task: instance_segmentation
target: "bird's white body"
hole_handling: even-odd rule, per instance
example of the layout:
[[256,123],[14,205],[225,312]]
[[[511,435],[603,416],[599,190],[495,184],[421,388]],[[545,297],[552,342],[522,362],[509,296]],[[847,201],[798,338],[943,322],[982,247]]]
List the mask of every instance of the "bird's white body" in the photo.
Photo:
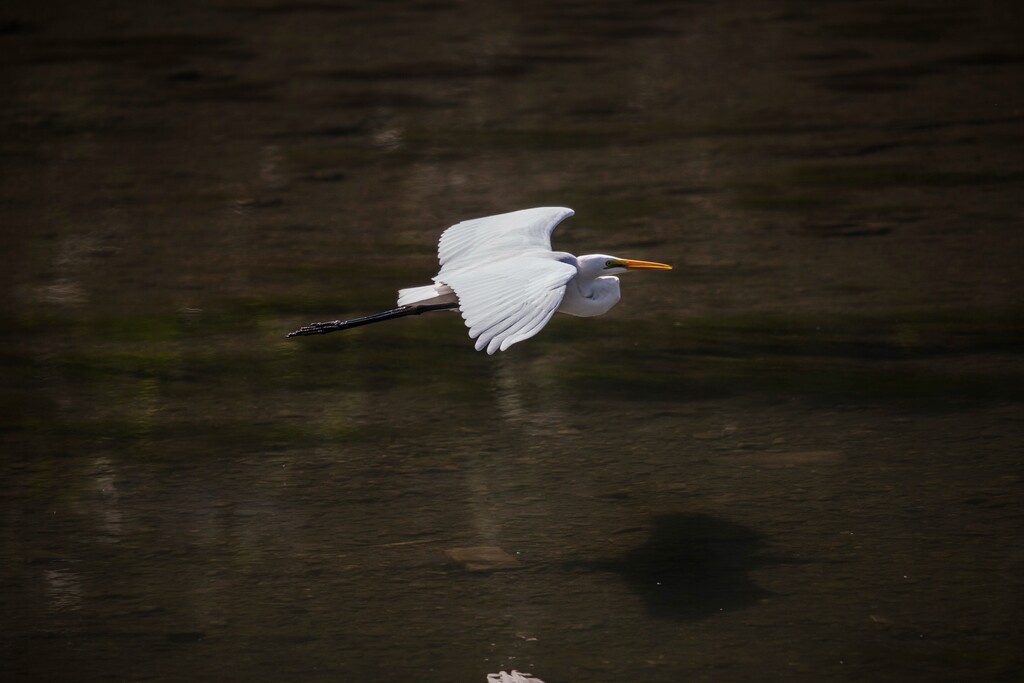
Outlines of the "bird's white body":
[[[567,284],[562,300],[554,311],[581,317],[589,317],[601,315],[611,309],[620,299],[619,279],[614,276],[600,276],[593,278],[572,277]],[[431,285],[403,289],[399,291],[398,306],[428,305],[447,303],[458,303],[459,299],[454,290],[444,282],[439,281]],[[578,258],[570,254],[550,252],[562,257],[561,261],[574,267],[578,275],[583,272]],[[600,256],[601,262],[611,257]]]
[[609,264],[628,263],[641,264],[647,262],[631,262],[600,254],[581,256],[551,250],[550,236],[556,226],[574,213],[571,209],[560,207],[542,207],[464,221],[447,229],[441,236],[438,251],[441,268],[432,285],[403,289],[399,291],[398,306],[409,306],[457,303],[478,349],[493,353],[533,336],[543,328],[555,312],[584,317],[601,315],[613,307],[620,299],[619,278],[601,273],[623,272],[631,266]]
[[672,269],[666,264],[626,259],[600,254],[577,256],[551,250],[551,235],[556,226],[574,213],[571,209],[559,207],[541,207],[464,221],[450,227],[442,233],[438,248],[440,271],[433,279],[433,284],[400,290],[397,309],[352,320],[314,323],[293,332],[288,336],[302,336],[326,333],[440,309],[459,308],[476,348],[490,354],[536,335],[556,312],[585,317],[601,315],[614,306],[620,299],[619,279],[613,275],[635,269]]

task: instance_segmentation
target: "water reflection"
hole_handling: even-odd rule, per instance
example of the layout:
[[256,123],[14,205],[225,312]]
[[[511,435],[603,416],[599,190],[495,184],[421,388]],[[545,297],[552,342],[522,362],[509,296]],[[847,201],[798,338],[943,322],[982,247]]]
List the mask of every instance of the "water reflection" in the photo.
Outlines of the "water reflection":
[[[507,355],[494,357],[493,368],[489,369],[490,401],[482,411],[463,411],[464,416],[473,416],[473,420],[486,419],[496,439],[502,441],[501,447],[469,459],[465,464],[466,499],[476,532],[482,544],[502,546],[501,531],[511,519],[532,508],[547,509],[552,501],[545,494],[545,473],[538,468],[537,449],[553,442],[552,437],[564,427],[565,418],[557,398],[559,393],[551,375],[542,368],[534,368],[528,361]],[[517,491],[520,505],[509,505],[506,494],[510,491]],[[540,395],[545,398],[537,405]]]
[[557,374],[552,371],[552,359],[544,357],[532,361],[506,354],[495,362],[492,377],[492,392],[499,415],[509,428],[519,433],[523,439],[548,439],[568,422],[563,407]]
[[50,282],[39,287],[37,291],[37,300],[42,303],[68,307],[80,306],[88,301],[88,294],[82,280],[89,268],[97,266],[94,259],[99,245],[93,235],[76,235],[62,239],[52,264],[53,275]]
[[500,532],[502,520],[496,519],[496,512],[499,508],[495,505],[489,482],[494,473],[493,467],[488,466],[479,460],[475,460],[467,469],[465,476],[466,495],[466,501],[475,536],[480,539],[480,545],[501,546],[501,536]]
[[81,579],[77,573],[66,567],[43,569],[42,573],[45,584],[45,589],[49,597],[50,609],[55,612],[62,613],[77,611],[81,608],[82,598],[82,590]]
[[529,673],[523,673],[514,669],[510,672],[502,671],[496,674],[488,674],[487,679],[487,683],[545,683],[541,679],[533,676]]
[[123,512],[120,505],[119,480],[114,461],[108,457],[99,457],[93,460],[92,483],[95,493],[96,506],[100,520],[98,527],[101,532],[99,539],[109,542],[116,542],[122,534],[123,528]]

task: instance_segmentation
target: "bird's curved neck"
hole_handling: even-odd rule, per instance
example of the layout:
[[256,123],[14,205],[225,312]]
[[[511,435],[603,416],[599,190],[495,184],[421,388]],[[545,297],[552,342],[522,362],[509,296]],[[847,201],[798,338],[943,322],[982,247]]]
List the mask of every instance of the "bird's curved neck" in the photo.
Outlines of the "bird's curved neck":
[[600,276],[584,266],[578,265],[578,275],[568,284],[563,301],[558,311],[576,316],[587,317],[600,315],[606,312],[619,301],[620,294],[618,278],[613,276]]

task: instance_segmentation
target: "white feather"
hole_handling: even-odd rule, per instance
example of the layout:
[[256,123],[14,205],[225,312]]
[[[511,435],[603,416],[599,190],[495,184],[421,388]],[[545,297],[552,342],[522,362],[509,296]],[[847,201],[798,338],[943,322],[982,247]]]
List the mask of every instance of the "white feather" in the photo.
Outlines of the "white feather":
[[435,280],[443,283],[446,273],[468,267],[477,267],[493,261],[535,252],[551,252],[551,234],[559,223],[574,214],[572,209],[561,207],[541,207],[463,221],[446,229],[440,239],[438,249],[441,271]]
[[508,256],[502,260],[493,260],[484,265],[440,273],[438,279],[452,288],[458,297],[462,315],[478,350],[486,349],[489,354],[506,349],[512,344],[535,335],[556,311],[565,293],[566,284],[578,273],[574,266],[557,260],[551,252],[530,256]]
[[424,305],[452,302],[457,301],[450,287],[442,284],[435,283],[435,284],[409,288],[399,289],[399,297],[397,302],[399,306]]

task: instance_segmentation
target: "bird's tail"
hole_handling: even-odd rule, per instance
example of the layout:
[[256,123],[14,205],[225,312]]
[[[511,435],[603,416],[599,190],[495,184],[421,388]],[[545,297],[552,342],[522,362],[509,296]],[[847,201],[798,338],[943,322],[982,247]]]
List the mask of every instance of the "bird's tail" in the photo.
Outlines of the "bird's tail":
[[399,293],[398,302],[399,307],[418,305],[431,305],[458,301],[450,286],[440,283],[435,284],[401,289]]
[[305,336],[325,334],[392,319],[412,315],[418,315],[428,311],[449,309],[458,307],[458,303],[443,303],[439,304],[418,306],[403,306],[383,312],[346,321],[338,320],[313,323],[303,327],[288,334],[287,337]]

